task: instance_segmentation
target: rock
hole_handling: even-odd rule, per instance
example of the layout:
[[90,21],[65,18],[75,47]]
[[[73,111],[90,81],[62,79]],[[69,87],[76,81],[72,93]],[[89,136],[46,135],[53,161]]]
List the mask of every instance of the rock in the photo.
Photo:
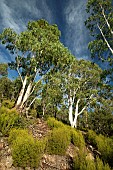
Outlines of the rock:
[[6,164],[5,164],[7,169],[12,167],[13,161],[12,156],[7,156],[6,160]]
[[67,149],[66,153],[69,157],[73,158],[75,155],[75,151],[79,151],[79,148],[74,146],[73,144],[70,144]]
[[9,147],[7,151],[8,155],[11,155],[11,149]]
[[86,157],[87,160],[94,160],[94,157],[92,153],[88,153]]
[[0,142],[0,149],[1,151],[4,147],[4,143]]
[[54,169],[63,170],[70,170],[71,168],[71,163],[72,163],[70,158],[67,156],[53,155],[48,155],[44,154],[40,167],[42,167],[42,169],[40,170],[44,169],[42,170],[56,170]]

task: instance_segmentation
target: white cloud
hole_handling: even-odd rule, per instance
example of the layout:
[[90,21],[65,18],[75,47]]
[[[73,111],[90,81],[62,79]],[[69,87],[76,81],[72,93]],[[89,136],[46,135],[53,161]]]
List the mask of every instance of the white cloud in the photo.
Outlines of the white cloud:
[[51,11],[48,6],[46,2],[46,1],[34,0],[30,1],[32,0],[14,0],[7,1],[9,0],[0,0],[0,10],[1,24],[2,28],[4,28],[8,27],[13,28],[16,32],[20,32],[24,30],[28,21],[34,19],[34,18],[37,19],[43,18],[47,19],[47,20],[52,22],[53,20],[52,14]]
[[[77,1],[71,0],[70,0],[67,4],[65,8],[64,7],[64,11],[66,22],[65,40],[67,41],[67,46],[71,47],[70,48],[76,56],[76,57],[81,58],[88,58],[88,51],[87,49],[89,37],[87,29],[85,27],[84,22],[86,18],[86,14],[87,15],[85,11],[86,6],[86,2],[82,0]],[[81,55],[84,54],[84,56]]]
[[0,10],[0,14],[2,18],[2,23],[3,27],[8,27],[12,28],[16,31],[19,32],[20,31],[20,27],[19,26],[15,20],[12,15],[12,10],[7,6],[9,5],[5,4],[5,0],[1,0]]
[[[54,17],[53,19],[52,13],[49,7],[46,2],[46,0],[41,0],[43,1],[37,0],[0,0],[0,23],[1,23],[0,27],[0,31],[3,31],[4,28],[8,28],[8,27],[12,28],[18,33],[26,29],[27,22],[31,20],[37,20],[42,18],[46,19],[51,23],[55,22],[54,21]],[[10,55],[2,51],[2,49],[0,46],[0,62],[7,62],[12,59]]]

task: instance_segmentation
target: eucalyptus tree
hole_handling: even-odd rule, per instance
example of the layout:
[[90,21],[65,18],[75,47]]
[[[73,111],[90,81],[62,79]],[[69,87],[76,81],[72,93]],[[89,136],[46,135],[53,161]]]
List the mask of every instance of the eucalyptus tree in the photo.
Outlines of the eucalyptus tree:
[[[57,25],[51,25],[46,21],[41,19],[41,20],[29,22],[27,26],[27,30],[18,34],[13,30],[9,28],[8,28],[3,31],[0,36],[1,43],[5,45],[6,49],[8,49],[11,54],[15,56],[15,61],[14,61],[9,64],[10,68],[16,70],[21,79],[22,85],[17,101],[15,107],[18,109],[22,110],[25,106],[25,105],[28,100],[32,95],[36,89],[37,85],[43,80],[44,76],[50,72],[54,69],[56,69],[56,70],[60,67],[61,63],[64,63],[64,65],[70,62],[70,58],[66,56],[70,56],[70,52],[66,49],[60,41],[59,39],[60,37],[60,32],[58,29]],[[31,102],[35,101],[36,95],[35,97]]]
[[[89,15],[88,19],[85,22],[86,27],[88,28],[91,34],[94,38],[89,44],[88,46],[90,50],[92,58],[93,57],[98,58],[110,64],[111,65],[110,69],[105,73],[112,73],[113,69],[113,32],[113,5],[112,0],[88,0],[87,5],[87,12]],[[112,77],[113,76],[113,75],[110,76]]]
[[64,73],[63,76],[64,95],[65,105],[67,105],[68,111],[69,121],[71,126],[76,128],[77,126],[77,120],[80,115],[86,110],[89,108],[90,108],[91,102],[95,102],[93,101],[97,99],[96,98],[98,91],[98,85],[100,81],[100,74],[102,71],[97,65],[90,62],[91,61],[79,60],[80,61],[75,60],[68,68]]
[[4,63],[0,63],[0,76],[7,76],[8,74],[8,70],[7,72],[8,66],[8,64]]
[[102,134],[108,136],[112,136],[113,132],[113,113],[112,115],[113,111],[113,101],[109,99],[102,99],[101,97],[100,101],[97,102],[95,106],[94,110],[90,111],[88,118],[88,128],[93,130],[98,134]]
[[112,87],[109,85],[107,85],[103,83],[104,84],[100,84],[99,90],[98,92],[98,96],[96,104],[95,103],[94,108],[91,112],[89,118],[89,128],[91,128],[97,132],[98,133],[100,133],[108,136],[111,135],[112,135],[113,129],[113,99],[112,101],[113,97],[113,87]]
[[0,100],[2,100],[2,101],[6,99],[6,100],[10,100],[12,98],[13,94],[13,82],[9,79],[6,77],[1,77],[0,80]]
[[63,73],[58,70],[57,72],[55,71],[52,75],[50,74],[48,74],[47,78],[46,76],[44,87],[42,91],[41,99],[43,108],[42,111],[43,109],[43,116],[48,113],[50,114],[50,111],[52,116],[54,115],[55,119],[57,115],[56,115],[61,106],[63,102],[63,91],[61,90],[62,82],[62,78],[61,80],[62,74]]

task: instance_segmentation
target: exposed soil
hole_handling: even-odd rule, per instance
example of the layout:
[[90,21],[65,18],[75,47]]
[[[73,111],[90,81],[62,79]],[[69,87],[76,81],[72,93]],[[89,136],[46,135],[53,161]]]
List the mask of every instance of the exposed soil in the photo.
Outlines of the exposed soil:
[[[74,152],[73,151],[75,148],[75,146],[71,144],[67,149],[67,151],[65,156],[53,155],[44,154],[40,163],[40,167],[34,170],[71,170],[72,168],[72,157],[74,156]],[[23,170],[23,168],[18,167],[14,167],[13,164],[13,159],[12,159],[10,146],[8,144],[8,138],[6,137],[0,137],[0,170]],[[46,136],[50,130],[47,125],[45,121],[42,119],[37,119],[34,124],[30,125],[28,128],[28,130],[32,133],[34,138],[40,139]],[[26,167],[26,170],[33,170],[29,167]]]

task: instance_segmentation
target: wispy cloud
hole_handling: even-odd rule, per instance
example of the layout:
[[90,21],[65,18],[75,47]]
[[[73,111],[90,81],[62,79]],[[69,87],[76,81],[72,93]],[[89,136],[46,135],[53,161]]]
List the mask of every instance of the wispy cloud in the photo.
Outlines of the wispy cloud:
[[65,37],[66,43],[69,48],[72,49],[73,52],[76,57],[81,58],[88,59],[88,51],[87,47],[89,39],[89,35],[87,29],[85,27],[84,22],[86,18],[87,15],[85,11],[86,6],[86,2],[82,0],[81,1],[79,0],[73,1],[75,0],[70,0],[67,4],[65,8],[64,9],[64,15],[66,20],[66,24]]
[[46,2],[46,1],[34,0],[18,0],[20,1],[14,0],[9,0],[11,1],[5,0],[1,0],[0,3],[0,9],[1,27],[3,28],[8,27],[12,28],[17,32],[19,32],[25,29],[26,27],[27,22],[30,20],[42,18],[44,18],[50,21],[52,20],[52,15],[50,10]]
[[5,27],[9,27],[14,29],[15,31],[19,32],[20,30],[20,26],[19,28],[18,20],[17,22],[13,16],[13,10],[10,8],[9,7],[5,2],[5,0],[1,0],[0,9],[1,21],[2,19],[1,23],[3,28]]
[[[9,27],[13,29],[18,33],[26,29],[27,22],[31,20],[37,20],[41,18],[43,18],[47,20],[51,23],[55,22],[54,21],[54,20],[51,10],[46,2],[46,0],[41,0],[43,1],[37,0],[0,0],[0,24],[1,22],[0,28],[0,32],[2,32],[4,28],[8,28]],[[7,55],[7,53],[3,52],[1,48],[0,49],[0,62],[8,61],[10,57],[11,60],[11,56]],[[3,56],[5,57],[2,57]]]

